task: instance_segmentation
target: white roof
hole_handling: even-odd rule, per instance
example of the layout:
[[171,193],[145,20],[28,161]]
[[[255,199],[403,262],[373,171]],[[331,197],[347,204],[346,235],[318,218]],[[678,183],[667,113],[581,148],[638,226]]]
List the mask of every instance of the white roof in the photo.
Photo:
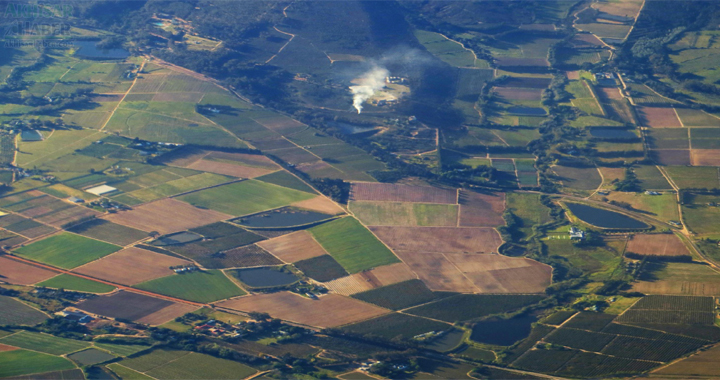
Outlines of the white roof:
[[95,195],[101,195],[109,193],[117,190],[116,188],[106,185],[101,185],[85,190],[85,191]]

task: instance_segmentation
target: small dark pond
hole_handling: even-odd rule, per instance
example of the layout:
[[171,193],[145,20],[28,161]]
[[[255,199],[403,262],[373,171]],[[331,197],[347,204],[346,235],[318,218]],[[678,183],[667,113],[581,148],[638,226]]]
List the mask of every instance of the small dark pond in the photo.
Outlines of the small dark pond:
[[21,135],[22,142],[23,141],[39,141],[43,140],[43,136],[42,135],[39,131],[35,130],[22,130]]
[[277,228],[299,226],[306,225],[328,219],[331,215],[288,207],[278,209],[232,220],[241,225],[253,228]]
[[508,113],[519,115],[542,116],[546,115],[545,109],[541,108],[534,107],[516,106],[512,106],[507,109]]
[[152,243],[153,245],[158,246],[176,245],[189,243],[195,241],[202,240],[203,236],[199,234],[192,232],[186,231],[161,237]]
[[462,330],[454,329],[445,333],[441,336],[432,340],[433,341],[425,346],[436,351],[443,352],[448,351],[456,347],[461,343],[464,333]]
[[251,287],[258,288],[282,286],[292,284],[300,279],[293,274],[281,271],[276,268],[266,267],[254,268],[237,270],[234,272],[236,277],[241,281]]
[[638,136],[630,131],[624,129],[614,128],[591,128],[590,133],[592,137],[603,139],[633,140],[638,139]]
[[74,41],[73,43],[79,50],[74,54],[80,57],[106,59],[124,59],[130,56],[130,53],[126,50],[121,48],[103,49],[98,48],[96,44],[100,41],[93,40],[88,41]]
[[530,315],[523,315],[515,318],[500,320],[493,320],[483,321],[475,324],[472,330],[471,337],[473,341],[490,344],[504,346],[509,346],[522,339],[526,338],[530,334],[532,327],[532,323],[537,322],[537,317]]
[[648,228],[649,226],[643,222],[620,213],[581,204],[573,203],[566,203],[571,212],[578,218],[583,221],[594,226],[611,229],[639,229]]

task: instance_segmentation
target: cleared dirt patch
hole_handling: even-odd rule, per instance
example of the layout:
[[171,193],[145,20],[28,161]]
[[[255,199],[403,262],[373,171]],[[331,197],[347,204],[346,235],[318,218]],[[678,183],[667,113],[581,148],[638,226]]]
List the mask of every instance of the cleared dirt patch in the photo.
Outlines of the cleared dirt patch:
[[478,288],[480,293],[498,293],[509,294],[542,293],[551,283],[552,267],[527,258],[516,258],[499,255],[453,254],[447,254],[446,257]]
[[396,253],[418,276],[431,290],[440,291],[449,291],[467,293],[474,293],[480,291],[475,285],[459,271],[457,267],[442,254],[436,253],[397,251]]
[[694,166],[720,166],[720,150],[710,149],[693,149],[690,151],[691,159],[691,164]]
[[673,108],[665,107],[637,107],[637,112],[641,122],[647,127],[656,128],[680,128],[682,125],[677,117],[675,110]]
[[317,196],[317,197],[302,201],[291,204],[292,206],[309,210],[332,215],[343,213],[344,211],[341,207],[329,199],[323,196]]
[[3,352],[17,350],[18,348],[13,346],[2,344],[0,344],[0,352]]
[[328,289],[336,293],[347,296],[369,290],[376,288],[372,281],[368,281],[367,277],[362,274],[364,273],[357,273],[352,275],[333,280],[325,283],[324,284]]
[[405,263],[396,263],[375,268],[370,271],[380,283],[385,286],[418,278],[417,276]]
[[57,275],[58,273],[26,264],[0,256],[0,282],[6,282],[12,284],[25,285],[29,285],[41,282]]
[[293,233],[268,240],[262,241],[255,244],[271,253],[286,263],[291,263],[323,255],[328,253],[314,239],[310,233],[306,231],[298,231]]
[[183,315],[194,311],[198,309],[198,307],[192,305],[180,303],[174,303],[155,312],[141,318],[136,321],[138,322],[155,326],[163,324]]
[[193,263],[188,261],[166,255],[134,247],[130,247],[75,269],[74,271],[79,273],[124,285],[131,285],[174,274],[168,267],[180,265],[189,265]]
[[541,100],[542,91],[539,89],[517,88],[507,87],[495,87],[493,90],[498,96],[505,99],[516,100]]
[[377,237],[384,242],[392,249],[396,251],[408,251],[450,253],[494,253],[502,243],[499,233],[494,228],[468,228],[446,227],[370,227]]
[[686,247],[678,237],[673,234],[639,234],[632,237],[627,246],[626,251],[642,255],[659,256],[686,256],[690,254]]
[[211,210],[201,209],[194,207],[189,204],[173,199],[165,199],[142,205],[132,210],[111,214],[105,218],[109,221],[142,230],[147,232],[156,231],[162,234],[166,234],[200,226],[223,220],[231,219],[232,216]]
[[614,99],[618,100],[623,98],[623,97],[618,88],[597,87],[596,90],[603,93],[599,96],[603,96],[608,99]]
[[274,172],[272,170],[247,166],[232,163],[215,161],[200,159],[187,166],[186,167],[191,169],[225,175],[241,178],[253,178]]
[[323,296],[316,301],[290,292],[278,292],[274,293],[248,296],[222,302],[217,306],[247,312],[255,311],[268,313],[273,317],[302,324],[326,328],[335,327],[365,320],[388,313],[389,310],[374,306],[360,301],[334,294]]
[[457,202],[457,190],[444,189],[426,186],[418,186],[394,184],[358,182],[352,184],[350,196],[351,200],[359,201],[363,200],[370,201],[383,201],[406,202],[456,204]]
[[460,205],[459,221],[459,225],[465,227],[493,227],[506,224],[501,214],[505,211],[505,193],[487,194],[483,194],[461,190],[459,200]]

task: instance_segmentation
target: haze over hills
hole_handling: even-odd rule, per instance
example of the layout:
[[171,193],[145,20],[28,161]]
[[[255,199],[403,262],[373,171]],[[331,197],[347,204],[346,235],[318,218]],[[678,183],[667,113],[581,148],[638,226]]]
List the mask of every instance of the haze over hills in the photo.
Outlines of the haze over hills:
[[654,378],[718,378],[717,298],[720,292],[720,79],[715,72],[720,51],[720,9],[716,2],[646,0],[528,1],[68,1],[37,4],[2,0],[3,43],[0,66],[0,379],[310,379],[497,379],[649,377]]

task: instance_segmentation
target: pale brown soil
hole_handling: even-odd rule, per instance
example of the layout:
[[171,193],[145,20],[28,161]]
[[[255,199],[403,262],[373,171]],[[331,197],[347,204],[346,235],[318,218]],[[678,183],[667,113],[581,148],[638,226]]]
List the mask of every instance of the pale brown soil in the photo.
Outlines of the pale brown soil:
[[152,231],[156,231],[162,234],[166,234],[201,226],[215,222],[232,218],[232,216],[215,211],[197,208],[184,202],[168,198],[139,206],[129,211],[124,211],[109,215],[104,218],[109,221],[131,227],[148,232]]
[[659,280],[651,282],[643,281],[634,282],[632,286],[632,291],[641,292],[647,294],[677,295],[708,296],[720,296],[720,284],[716,283],[695,282],[685,281],[676,281]]
[[383,286],[418,278],[407,265],[403,263],[396,263],[375,268],[370,271]]
[[693,149],[690,151],[691,159],[691,164],[694,166],[720,166],[720,150],[712,149]]
[[326,295],[314,300],[289,292],[276,292],[276,293],[252,295],[238,298],[220,303],[217,306],[245,312],[258,311],[266,312],[273,317],[306,325],[327,328],[340,326],[365,320],[388,313],[389,310],[368,304],[357,300],[334,294]]
[[314,239],[311,234],[306,231],[298,231],[290,234],[267,240],[255,244],[266,250],[286,263],[291,263],[323,255],[328,253]]
[[499,255],[453,254],[446,254],[447,258],[478,287],[480,293],[541,293],[551,284],[552,267],[527,258],[516,258]]
[[637,112],[641,119],[647,127],[656,128],[678,128],[682,127],[673,108],[649,107],[637,107]]
[[396,251],[397,256],[401,258],[418,276],[431,290],[440,291],[450,291],[466,293],[474,293],[480,290],[459,271],[457,267],[452,263],[441,253],[412,252],[404,251]]
[[459,218],[459,226],[466,227],[495,227],[506,224],[501,214],[505,211],[505,193],[484,194],[461,190],[459,198],[460,207]]
[[541,90],[539,89],[518,88],[504,87],[495,87],[493,90],[498,96],[505,99],[514,100],[541,100]]
[[130,247],[77,268],[72,271],[120,284],[127,285],[132,285],[157,278],[172,275],[174,272],[168,267],[182,265],[189,265],[193,263],[188,261],[166,255],[134,247]]
[[242,178],[253,178],[271,173],[275,170],[273,170],[247,166],[225,162],[212,161],[203,159],[196,161],[186,167],[191,169]]
[[381,240],[394,250],[447,253],[489,253],[496,252],[502,241],[498,232],[493,228],[439,227],[369,227],[377,236]]
[[292,206],[309,210],[327,214],[334,215],[339,214],[344,212],[344,210],[334,202],[323,196],[317,196],[317,197],[302,201],[291,204]]
[[720,378],[720,351],[720,344],[705,350],[659,370],[653,372],[652,378],[666,376],[671,376],[674,378]]
[[637,234],[629,241],[625,252],[630,252],[643,255],[660,256],[676,256],[691,255],[681,240],[673,234]]
[[0,256],[0,282],[6,282],[12,284],[25,285],[29,285],[44,281],[59,274],[59,273],[37,267]]
[[175,319],[176,318],[199,309],[199,307],[183,303],[175,303],[171,305],[137,320],[137,322],[155,326],[160,325]]
[[351,200],[408,202],[427,203],[457,204],[457,190],[436,188],[437,187],[402,185],[397,184],[377,183],[359,182],[352,185],[350,197]]
[[3,352],[16,350],[18,349],[17,347],[3,344],[0,343],[0,352]]

